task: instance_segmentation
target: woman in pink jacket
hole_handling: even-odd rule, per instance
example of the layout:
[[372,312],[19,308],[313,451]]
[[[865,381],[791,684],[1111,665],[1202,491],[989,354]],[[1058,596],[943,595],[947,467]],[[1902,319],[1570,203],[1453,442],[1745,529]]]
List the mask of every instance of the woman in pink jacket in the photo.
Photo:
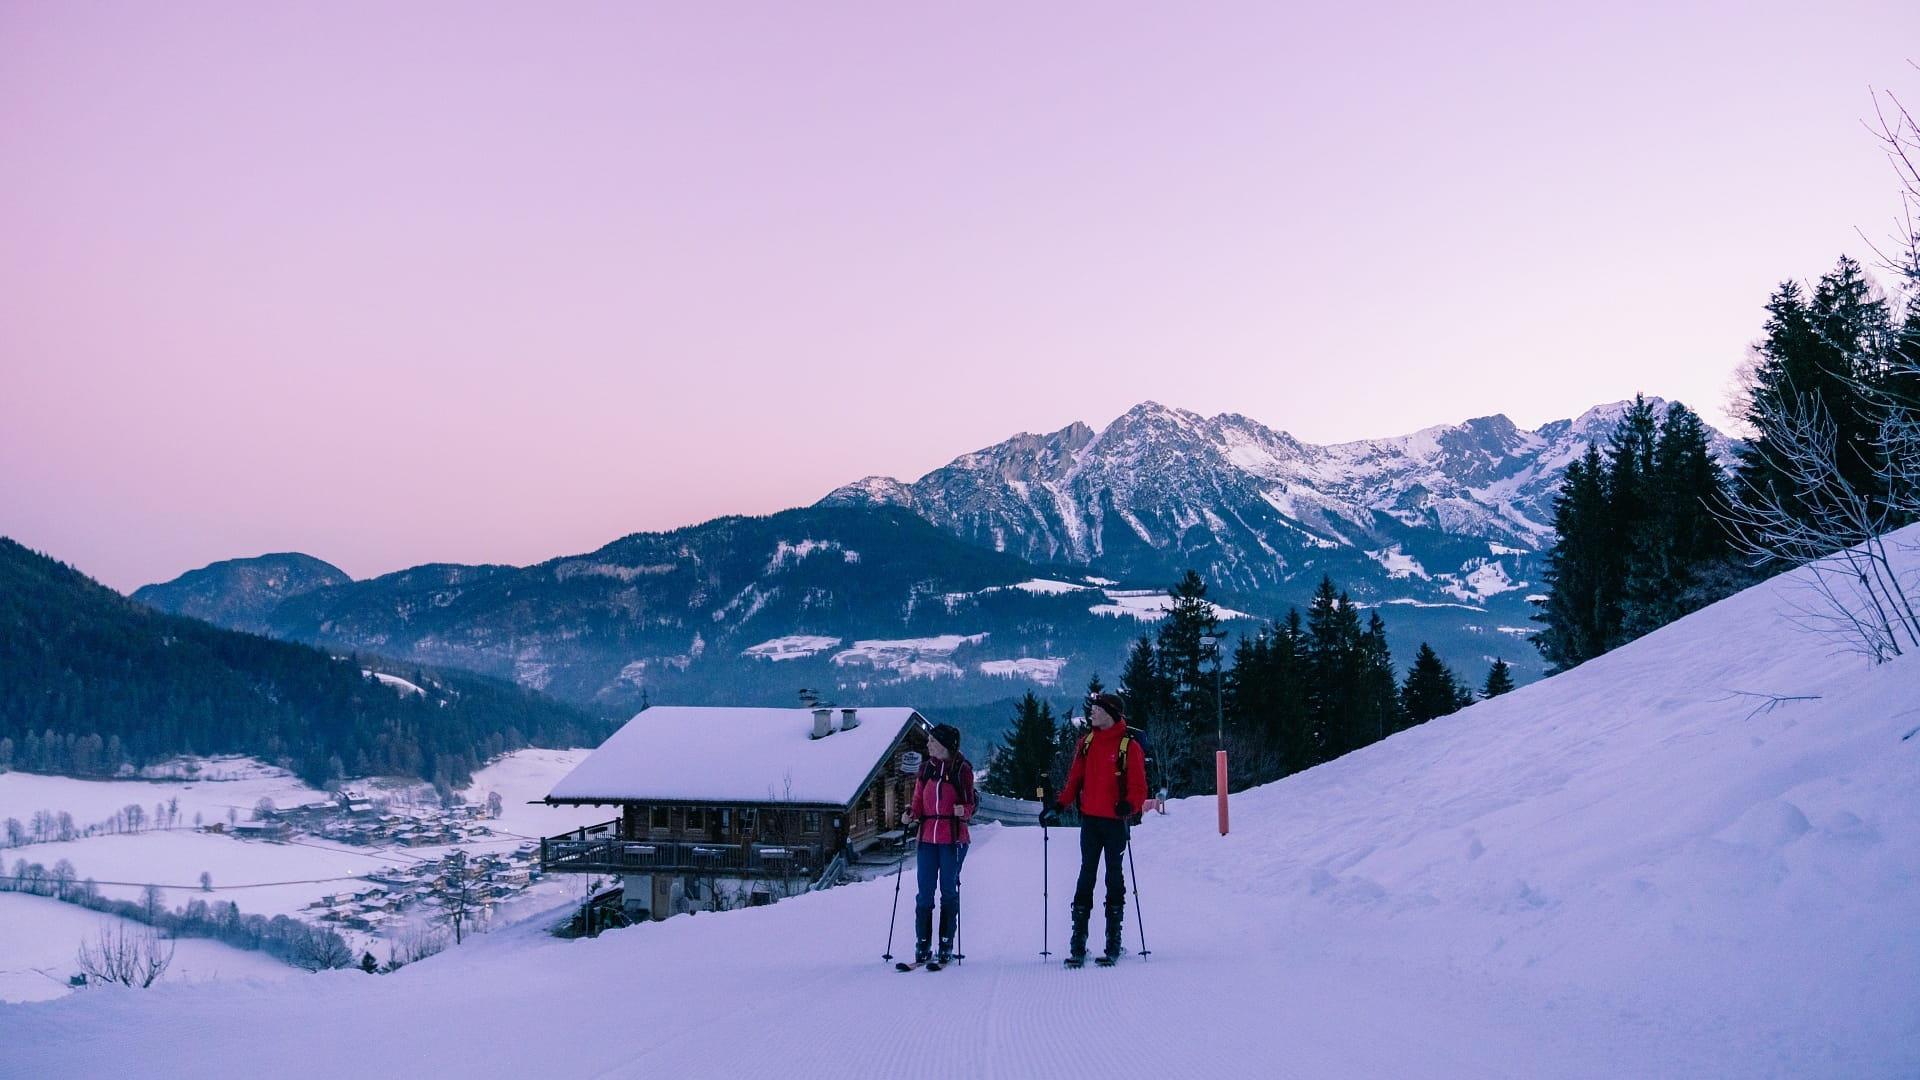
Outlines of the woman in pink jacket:
[[[916,965],[934,959],[944,965],[951,957],[959,913],[959,873],[970,840],[967,823],[977,808],[973,769],[960,752],[960,733],[952,725],[940,724],[931,729],[927,754],[915,778],[911,801],[903,820],[908,827],[917,827]],[[940,899],[939,940],[937,958],[930,949],[936,881]]]

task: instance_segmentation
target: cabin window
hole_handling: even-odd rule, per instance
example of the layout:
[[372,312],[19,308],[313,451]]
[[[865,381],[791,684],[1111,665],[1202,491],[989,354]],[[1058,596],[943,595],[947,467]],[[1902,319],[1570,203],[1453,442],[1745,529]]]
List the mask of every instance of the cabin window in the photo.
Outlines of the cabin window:
[[722,834],[726,833],[731,828],[732,822],[732,811],[729,809],[719,809],[715,811],[718,827]]
[[670,828],[670,808],[665,806],[655,806],[651,808],[650,821],[651,828],[664,830]]
[[804,832],[808,834],[819,834],[821,827],[822,814],[817,811],[804,811],[802,825]]
[[705,829],[704,818],[704,809],[695,807],[686,809],[686,829],[690,831],[698,831]]

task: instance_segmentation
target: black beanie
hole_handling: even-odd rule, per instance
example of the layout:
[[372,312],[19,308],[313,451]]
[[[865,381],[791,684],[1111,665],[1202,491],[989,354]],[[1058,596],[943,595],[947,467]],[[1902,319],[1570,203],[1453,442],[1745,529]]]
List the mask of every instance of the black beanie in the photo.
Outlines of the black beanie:
[[942,723],[934,726],[930,733],[931,738],[938,742],[947,749],[950,754],[959,755],[961,736],[957,728],[949,724]]

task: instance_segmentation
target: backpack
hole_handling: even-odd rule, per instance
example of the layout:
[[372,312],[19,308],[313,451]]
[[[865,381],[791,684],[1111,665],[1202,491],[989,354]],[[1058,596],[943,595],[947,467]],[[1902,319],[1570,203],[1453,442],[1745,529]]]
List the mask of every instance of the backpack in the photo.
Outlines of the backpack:
[[[1152,762],[1152,756],[1143,732],[1126,724],[1116,755],[1116,773],[1118,796],[1121,800],[1133,802],[1128,789],[1127,755],[1131,744],[1139,743],[1143,757],[1143,767]],[[1077,754],[1083,761],[1087,758],[1095,732],[1090,731],[1081,739]],[[1126,819],[1130,825],[1139,825],[1143,819],[1143,812],[1136,802],[1134,812]]]

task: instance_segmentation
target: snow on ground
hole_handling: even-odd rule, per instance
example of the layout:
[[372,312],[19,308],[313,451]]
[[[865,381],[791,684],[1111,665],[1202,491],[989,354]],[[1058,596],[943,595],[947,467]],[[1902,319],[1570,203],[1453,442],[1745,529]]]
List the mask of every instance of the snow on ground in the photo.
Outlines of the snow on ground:
[[1067,658],[1049,657],[1045,658],[1029,657],[1025,658],[988,661],[976,665],[981,674],[1006,678],[1023,677],[1048,686],[1056,685],[1062,671],[1068,662]]
[[1076,584],[1048,579],[1033,579],[1011,586],[1035,595],[1056,595],[1089,590],[1095,586],[1087,584]]
[[[1431,602],[1421,601],[1409,598],[1397,598],[1386,600],[1385,604],[1410,606],[1422,608],[1459,608],[1479,612],[1486,612],[1484,607],[1468,604],[1441,602]],[[1362,604],[1358,606],[1364,607],[1369,605]]]
[[860,555],[857,551],[843,550],[839,541],[804,539],[796,543],[779,541],[764,573],[771,574],[803,561],[815,552],[839,552],[845,563],[858,563]]
[[[161,885],[166,906],[177,909],[192,899],[232,901],[247,915],[301,915],[319,897],[340,892],[369,872],[439,859],[455,847],[475,854],[508,852],[528,842],[613,818],[611,808],[532,806],[591,751],[586,749],[558,750],[528,749],[509,754],[478,772],[463,796],[483,806],[490,791],[502,796],[502,817],[483,821],[494,835],[448,846],[394,847],[357,846],[306,836],[279,841],[240,838],[193,829],[193,814],[200,813],[208,823],[227,821],[229,808],[246,822],[259,798],[271,798],[282,808],[330,799],[281,771],[260,766],[232,771],[259,775],[232,782],[92,781],[18,773],[0,774],[0,816],[29,821],[36,810],[71,812],[82,827],[133,803],[142,804],[151,817],[156,804],[179,798],[181,826],[0,848],[0,860],[9,873],[16,862],[38,863],[49,870],[63,859],[74,865],[77,881],[96,880],[100,894],[117,899],[138,900],[147,883]],[[70,959],[81,940],[66,922],[0,918],[0,969],[18,967],[9,958],[24,949],[46,947]],[[572,879],[546,879],[504,901],[495,916],[501,923],[570,898],[581,883]],[[96,920],[106,916],[48,900],[51,906]],[[356,949],[368,946],[367,936],[346,933]],[[211,874],[214,892],[202,892],[199,875]],[[378,789],[384,785],[354,782],[355,789]],[[0,1001],[17,987],[0,984]],[[386,957],[385,946],[375,945],[376,956]],[[61,989],[41,978],[54,993]]]
[[[1324,766],[1234,797],[1231,834],[1218,836],[1211,798],[1184,799],[1137,830],[1126,942],[1136,952],[1112,970],[1059,968],[1077,838],[1064,830],[1059,855],[1038,828],[980,827],[964,875],[963,965],[935,975],[896,973],[881,961],[895,894],[885,879],[735,912],[684,917],[568,942],[545,933],[560,908],[381,978],[346,971],[267,986],[209,983],[0,1007],[0,1044],[19,1075],[201,1076],[210,1060],[231,1074],[329,1078],[374,1064],[390,1075],[651,1077],[677,1075],[893,1076],[1668,1077],[1915,1077],[1920,1064],[1920,654],[1873,667],[1787,622],[1797,595],[1779,582],[1761,585],[1585,665],[1421,726]],[[1042,865],[1051,896],[1050,937],[1042,939]],[[904,952],[911,914],[901,910],[892,949]],[[1904,551],[1904,574],[1920,588],[1915,553]]]
[[758,659],[778,661],[802,658],[836,647],[841,643],[842,638],[816,635],[788,635],[757,644],[742,651],[742,655]]
[[247,756],[229,755],[210,757],[196,757],[184,755],[145,766],[138,770],[138,778],[148,780],[214,781],[233,781],[255,779],[284,779],[293,775],[287,771]]
[[978,645],[987,639],[987,633],[970,635],[950,634],[918,639],[879,639],[855,640],[849,648],[833,655],[831,662],[837,666],[864,665],[880,670],[891,670],[909,678],[922,677],[960,676],[962,670],[948,658],[962,645]]
[[[1158,622],[1173,604],[1165,590],[1117,590],[1109,588],[1103,591],[1108,603],[1092,606],[1089,611],[1097,615],[1117,617],[1129,616],[1146,622]],[[1212,609],[1218,619],[1252,618],[1253,616],[1215,604]]]
[[411,694],[425,696],[424,689],[404,678],[384,673],[375,672],[363,668],[363,675],[371,675],[383,684],[393,688],[402,695]]
[[1465,601],[1474,602],[1483,602],[1491,596],[1525,587],[1527,582],[1514,582],[1500,561],[1490,561],[1474,567],[1463,576],[1451,574],[1440,575],[1443,581],[1442,591]]
[[[138,923],[44,897],[0,892],[0,1002],[25,1002],[58,998],[72,991],[67,978],[79,971],[76,957],[82,942],[96,948],[102,928],[122,926],[130,933],[143,936],[148,928]],[[186,938],[175,941],[173,959],[156,984],[203,982],[218,979],[276,982],[304,974],[263,953],[240,949],[213,940]],[[4,1014],[0,1014],[0,1029],[5,1026]],[[103,987],[101,993],[117,992]]]
[[1404,553],[1401,546],[1397,544],[1381,551],[1365,551],[1367,557],[1380,564],[1387,571],[1390,578],[1399,579],[1418,577],[1423,580],[1429,580],[1430,576],[1417,559]]
[[241,776],[233,780],[202,779],[178,781],[87,780],[13,772],[0,773],[0,818],[16,818],[28,823],[35,811],[69,812],[78,828],[104,823],[129,804],[140,805],[151,820],[158,805],[179,800],[178,821],[192,827],[198,814],[203,824],[249,820],[260,799],[272,799],[279,808],[326,801],[329,797],[285,771],[248,759],[203,759],[205,767],[193,771],[183,759],[168,763],[173,770]]
[[499,792],[503,806],[501,817],[483,822],[497,834],[511,839],[555,836],[584,825],[597,824],[618,816],[610,807],[548,806],[540,802],[557,782],[593,752],[588,748],[558,750],[530,748],[510,753],[475,773],[473,783],[462,792],[469,803],[484,805],[488,792]]

